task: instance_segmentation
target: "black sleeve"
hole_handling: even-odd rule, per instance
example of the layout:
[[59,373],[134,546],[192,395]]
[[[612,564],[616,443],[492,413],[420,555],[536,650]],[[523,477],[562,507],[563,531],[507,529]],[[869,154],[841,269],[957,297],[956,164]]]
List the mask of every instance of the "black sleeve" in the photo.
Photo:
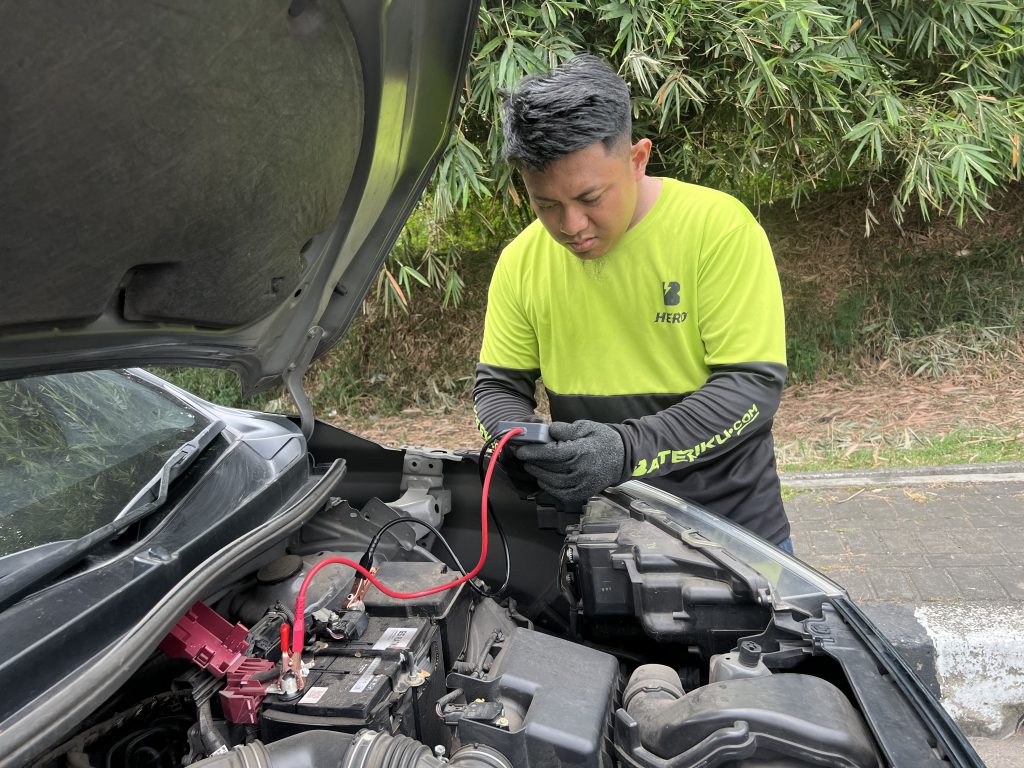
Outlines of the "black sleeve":
[[534,396],[537,380],[540,374],[540,370],[523,370],[506,368],[479,363],[476,367],[476,375],[473,393],[477,426],[486,441],[496,432],[497,424],[502,421],[525,420],[532,418],[537,404]]
[[622,437],[625,449],[624,479],[660,476],[712,460],[755,436],[770,430],[773,417],[778,408],[787,372],[786,366],[775,363],[738,363],[712,367],[711,374],[703,386],[677,404],[657,413],[611,425]]

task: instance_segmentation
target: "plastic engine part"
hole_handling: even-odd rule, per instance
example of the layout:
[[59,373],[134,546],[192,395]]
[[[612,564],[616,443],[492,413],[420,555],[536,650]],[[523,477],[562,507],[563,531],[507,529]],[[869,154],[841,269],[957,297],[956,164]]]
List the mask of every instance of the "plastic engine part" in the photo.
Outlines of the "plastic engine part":
[[830,765],[839,768],[877,768],[878,758],[862,718],[839,689],[822,678],[793,673],[780,673],[764,677],[740,679],[708,684],[678,698],[665,690],[661,675],[652,675],[650,683],[637,677],[652,674],[647,668],[639,668],[626,688],[634,692],[626,709],[616,712],[615,736],[616,750],[627,766],[701,765],[707,768],[733,764],[737,760],[773,761],[790,766]]
[[246,656],[248,629],[240,623],[233,625],[203,603],[198,601],[186,612],[160,644],[160,649],[171,658],[188,659],[217,677],[228,679],[227,687],[219,694],[226,718],[234,723],[251,725],[257,723],[261,704],[269,684],[258,680],[258,676],[276,666],[272,662]]
[[160,650],[172,658],[189,659],[218,677],[224,677],[230,668],[241,660],[247,647],[248,629],[241,624],[232,625],[202,602],[197,602],[186,612],[160,644]]
[[614,657],[593,649],[527,629],[518,629],[511,633],[487,674],[482,677],[453,673],[448,676],[447,687],[463,689],[467,701],[479,700],[502,703],[505,723],[491,723],[462,719],[458,728],[461,742],[485,744],[498,750],[518,768],[536,768],[540,766],[569,765],[579,768],[601,768],[610,764],[605,745],[608,722],[619,676],[618,662]]
[[756,588],[768,583],[750,568],[749,581],[715,560],[715,552],[690,545],[686,530],[663,515],[630,507],[629,511],[596,498],[590,502],[576,530],[568,537],[583,613],[588,621],[635,616],[646,635],[657,640],[699,645],[705,648],[730,647],[742,638],[762,632],[771,617],[770,606],[762,602]]

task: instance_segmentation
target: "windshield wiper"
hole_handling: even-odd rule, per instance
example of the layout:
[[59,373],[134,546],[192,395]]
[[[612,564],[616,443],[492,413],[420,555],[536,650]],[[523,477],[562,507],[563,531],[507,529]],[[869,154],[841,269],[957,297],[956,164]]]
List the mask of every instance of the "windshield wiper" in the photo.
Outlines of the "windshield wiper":
[[[126,527],[136,521],[145,517],[165,504],[171,483],[185,471],[195,459],[225,427],[222,421],[214,421],[193,439],[181,445],[167,460],[153,477],[127,505],[115,517],[111,524],[122,524]],[[154,495],[155,488],[155,496],[150,501],[144,500]]]
[[59,574],[97,548],[105,544],[162,507],[166,502],[170,486],[226,427],[222,421],[214,421],[193,439],[181,445],[165,462],[155,475],[112,521],[48,554],[45,558],[32,562],[0,579],[0,611],[7,609],[35,587]]

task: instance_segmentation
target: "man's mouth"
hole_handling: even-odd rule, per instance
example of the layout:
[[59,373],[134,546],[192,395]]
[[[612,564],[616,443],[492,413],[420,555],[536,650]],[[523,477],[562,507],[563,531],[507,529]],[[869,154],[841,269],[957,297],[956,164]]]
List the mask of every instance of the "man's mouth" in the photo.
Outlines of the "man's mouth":
[[589,237],[567,243],[568,247],[576,253],[582,253],[588,251],[594,244],[597,238]]

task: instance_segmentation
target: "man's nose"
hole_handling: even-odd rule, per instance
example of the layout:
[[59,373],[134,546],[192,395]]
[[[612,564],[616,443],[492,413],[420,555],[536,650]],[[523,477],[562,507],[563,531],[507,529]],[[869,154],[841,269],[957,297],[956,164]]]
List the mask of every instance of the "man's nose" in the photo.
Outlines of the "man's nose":
[[586,229],[588,221],[584,212],[575,206],[566,206],[563,210],[563,214],[561,218],[560,229],[564,234],[571,236],[575,236],[581,233]]

